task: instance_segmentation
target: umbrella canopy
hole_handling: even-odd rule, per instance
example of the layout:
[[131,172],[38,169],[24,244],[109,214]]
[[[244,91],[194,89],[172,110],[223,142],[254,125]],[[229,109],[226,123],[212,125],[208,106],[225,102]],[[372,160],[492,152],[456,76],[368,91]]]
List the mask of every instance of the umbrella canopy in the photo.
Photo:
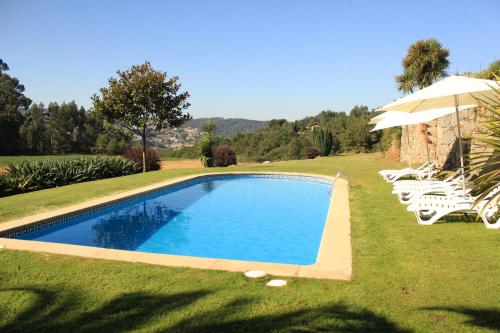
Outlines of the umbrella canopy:
[[405,97],[399,99],[381,108],[376,111],[386,111],[419,112],[431,110],[434,112],[438,109],[455,106],[459,147],[463,193],[466,194],[465,187],[464,162],[463,151],[459,118],[459,105],[473,105],[478,103],[475,97],[495,98],[495,90],[500,89],[500,86],[497,81],[489,80],[477,79],[461,76],[451,76],[442,80]]
[[[411,113],[399,111],[388,111],[381,114],[371,119],[370,123],[377,125],[370,131],[374,131],[392,127],[425,123],[444,116],[455,112],[455,107],[448,107],[444,108]],[[459,111],[472,108],[477,105],[463,105],[459,107]]]
[[494,89],[500,89],[500,85],[496,81],[471,78],[462,76],[450,76],[442,80],[405,97],[399,99],[376,110],[379,111],[391,111],[416,112],[434,109],[438,109],[458,105],[473,105],[478,103],[474,96],[479,97],[481,96],[494,97],[495,94]]

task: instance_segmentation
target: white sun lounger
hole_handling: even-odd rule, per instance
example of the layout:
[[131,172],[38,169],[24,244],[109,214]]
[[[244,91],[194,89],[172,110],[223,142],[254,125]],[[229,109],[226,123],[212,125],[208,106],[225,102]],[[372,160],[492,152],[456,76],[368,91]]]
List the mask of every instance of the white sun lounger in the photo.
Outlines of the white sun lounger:
[[403,204],[410,204],[417,198],[423,195],[430,194],[442,194],[447,196],[462,195],[464,194],[462,188],[462,180],[459,173],[455,172],[453,175],[441,181],[433,180],[425,180],[417,181],[409,180],[397,181],[393,183],[394,187],[392,193],[397,195],[399,201]]
[[[468,195],[449,196],[431,195],[423,195],[417,199],[407,207],[407,211],[413,211],[419,224],[426,225],[430,225],[447,215],[453,213],[470,213],[479,214],[487,229],[500,229],[500,218],[494,219],[499,210],[498,201],[488,204],[486,199],[476,206],[473,205],[476,198]],[[498,188],[491,192],[492,194],[497,192]]]
[[388,182],[392,183],[398,180],[403,177],[414,177],[418,179],[418,180],[422,180],[439,172],[434,168],[435,162],[431,163],[432,164],[425,163],[416,169],[408,168],[397,170],[382,170],[378,173]]
[[395,190],[402,189],[410,189],[422,187],[435,184],[446,182],[452,182],[459,177],[460,173],[460,169],[454,172],[454,173],[442,180],[438,180],[434,179],[430,180],[426,179],[420,180],[411,179],[413,180],[398,180],[392,183]]
[[451,197],[452,196],[459,196],[464,194],[462,186],[461,179],[460,181],[440,183],[431,184],[426,186],[421,187],[408,190],[393,191],[393,193],[397,195],[399,202],[403,204],[410,204],[414,202],[420,197],[424,195],[438,194]]

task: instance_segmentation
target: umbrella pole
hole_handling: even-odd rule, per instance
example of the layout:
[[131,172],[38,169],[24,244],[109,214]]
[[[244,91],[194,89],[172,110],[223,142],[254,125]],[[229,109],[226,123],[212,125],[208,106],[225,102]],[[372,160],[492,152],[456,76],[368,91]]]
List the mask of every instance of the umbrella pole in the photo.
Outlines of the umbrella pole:
[[[431,163],[430,162],[429,144],[427,129],[427,125],[425,124],[423,124],[424,126],[425,140],[426,146],[427,164]],[[428,177],[429,181],[431,178],[431,172],[429,169],[429,173]]]
[[407,133],[408,155],[408,163],[410,169],[412,165],[411,159],[410,144],[410,132],[409,125],[406,125]]
[[465,196],[466,187],[465,182],[464,161],[462,144],[461,135],[461,134],[458,105],[458,96],[454,94],[455,106],[455,111],[457,123],[458,141],[459,146],[460,162],[461,171],[462,179],[462,185],[463,193]]

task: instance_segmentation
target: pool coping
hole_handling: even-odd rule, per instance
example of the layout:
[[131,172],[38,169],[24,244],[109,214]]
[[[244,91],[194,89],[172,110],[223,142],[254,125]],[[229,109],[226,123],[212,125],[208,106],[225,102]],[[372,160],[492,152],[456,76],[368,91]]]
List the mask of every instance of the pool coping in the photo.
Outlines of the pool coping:
[[166,181],[87,201],[82,203],[61,208],[48,212],[41,213],[6,222],[0,224],[0,233],[37,225],[53,219],[63,217],[103,205],[120,201],[124,199],[202,177],[235,174],[283,175],[313,177],[327,179],[333,181],[333,191],[318,252],[316,263],[309,265],[282,264],[208,258],[139,252],[57,243],[5,238],[0,238],[0,244],[9,249],[77,256],[89,258],[125,261],[179,267],[184,267],[237,272],[244,272],[250,270],[261,270],[272,275],[327,279],[352,280],[352,254],[350,230],[349,189],[349,181],[345,175],[339,174],[335,177],[316,174],[284,172],[217,172],[197,174],[174,178]]

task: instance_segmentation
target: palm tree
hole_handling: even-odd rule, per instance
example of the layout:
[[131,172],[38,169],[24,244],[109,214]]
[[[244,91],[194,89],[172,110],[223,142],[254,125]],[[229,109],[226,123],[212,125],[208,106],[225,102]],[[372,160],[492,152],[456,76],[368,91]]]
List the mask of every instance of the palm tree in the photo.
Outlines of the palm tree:
[[415,82],[414,75],[410,69],[404,71],[402,75],[399,75],[395,78],[398,85],[398,90],[403,92],[404,93],[413,93],[413,87],[415,86]]
[[449,64],[448,58],[449,54],[449,50],[443,47],[441,43],[435,39],[429,39],[425,40],[420,40],[410,46],[407,54],[402,63],[404,71],[402,75],[395,77],[398,84],[398,89],[404,92],[412,92],[415,87],[421,89],[430,85],[437,79],[447,76],[446,70]]
[[[402,60],[403,74],[395,77],[399,90],[405,93],[413,93],[415,87],[421,89],[430,85],[437,79],[447,76],[446,69],[450,63],[447,58],[449,55],[449,50],[443,47],[440,42],[435,39],[429,39],[425,40],[419,40],[414,44],[410,45],[407,56]],[[424,131],[425,135],[427,160],[429,160],[429,150],[428,145],[429,141],[426,127]],[[410,134],[409,127],[407,124],[407,133],[408,145],[410,140],[409,136]]]

